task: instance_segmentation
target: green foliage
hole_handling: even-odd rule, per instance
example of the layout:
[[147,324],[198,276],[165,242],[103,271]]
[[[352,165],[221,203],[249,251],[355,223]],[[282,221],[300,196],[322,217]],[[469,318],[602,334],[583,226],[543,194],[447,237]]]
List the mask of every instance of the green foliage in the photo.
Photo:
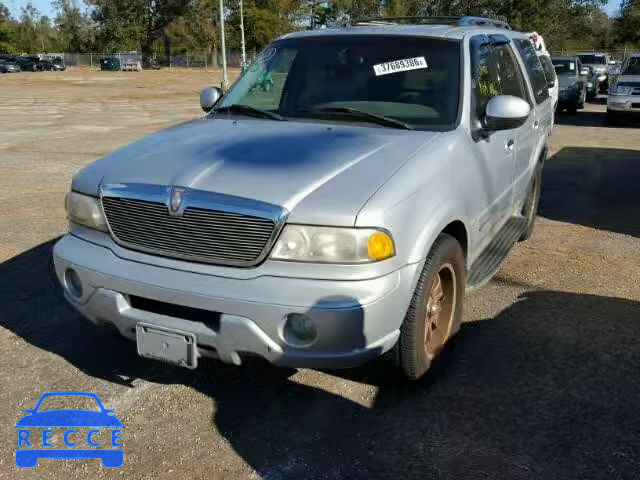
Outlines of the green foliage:
[[624,43],[637,48],[640,48],[640,1],[636,0],[623,0],[621,7],[621,16],[616,21],[616,30],[619,32],[620,40]]

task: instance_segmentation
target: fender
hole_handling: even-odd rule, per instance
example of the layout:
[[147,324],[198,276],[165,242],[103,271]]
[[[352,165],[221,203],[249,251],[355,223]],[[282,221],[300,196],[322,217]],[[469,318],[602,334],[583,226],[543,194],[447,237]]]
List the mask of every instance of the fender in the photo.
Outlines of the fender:
[[[467,246],[474,245],[469,227],[469,221],[463,209],[455,204],[446,209],[441,207],[431,210],[427,220],[423,225],[422,229],[417,232],[415,239],[414,248],[409,252],[408,263],[414,263],[424,260],[427,256],[435,240],[445,229],[450,224],[457,221],[462,223],[465,229],[467,241]],[[469,266],[469,252],[468,251],[466,257],[467,269]]]

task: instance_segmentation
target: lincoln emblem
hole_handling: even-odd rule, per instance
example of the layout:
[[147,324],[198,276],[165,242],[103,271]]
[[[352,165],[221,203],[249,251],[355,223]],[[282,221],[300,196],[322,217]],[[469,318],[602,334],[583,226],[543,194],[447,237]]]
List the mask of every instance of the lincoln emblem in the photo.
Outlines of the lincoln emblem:
[[173,216],[181,216],[183,212],[182,205],[185,196],[186,188],[182,187],[177,187],[173,186],[175,187],[171,187],[168,208],[169,206],[169,214]]

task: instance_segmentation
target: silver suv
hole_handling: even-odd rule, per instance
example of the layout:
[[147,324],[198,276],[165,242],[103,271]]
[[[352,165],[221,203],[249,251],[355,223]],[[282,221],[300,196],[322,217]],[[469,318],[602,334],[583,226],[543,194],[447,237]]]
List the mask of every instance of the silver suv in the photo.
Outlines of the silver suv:
[[388,351],[409,379],[423,375],[445,343],[460,328],[465,290],[481,286],[494,275],[515,243],[532,234],[540,191],[541,171],[552,126],[552,107],[542,67],[528,37],[489,19],[449,18],[408,25],[385,18],[339,28],[295,33],[276,39],[223,97],[215,87],[204,90],[200,100],[208,113],[203,117],[154,134],[102,158],[76,174],[66,201],[71,231],[54,246],[55,267],[67,299],[94,324],[113,326],[123,335],[137,342],[138,354],[193,368],[202,355],[239,365],[245,356],[258,356],[281,366],[331,368],[355,366]]
[[607,98],[607,116],[609,121],[615,122],[622,115],[640,115],[640,53],[636,53],[627,58],[619,72],[612,81],[612,85]]

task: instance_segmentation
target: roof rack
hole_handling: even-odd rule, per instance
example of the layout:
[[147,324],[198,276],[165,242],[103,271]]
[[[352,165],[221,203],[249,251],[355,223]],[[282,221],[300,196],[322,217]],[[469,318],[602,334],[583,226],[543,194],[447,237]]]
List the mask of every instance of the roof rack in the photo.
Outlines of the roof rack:
[[356,26],[379,26],[405,24],[414,25],[442,25],[465,26],[486,26],[507,29],[512,29],[506,21],[484,17],[468,16],[408,16],[406,17],[380,17],[358,20],[351,25]]

